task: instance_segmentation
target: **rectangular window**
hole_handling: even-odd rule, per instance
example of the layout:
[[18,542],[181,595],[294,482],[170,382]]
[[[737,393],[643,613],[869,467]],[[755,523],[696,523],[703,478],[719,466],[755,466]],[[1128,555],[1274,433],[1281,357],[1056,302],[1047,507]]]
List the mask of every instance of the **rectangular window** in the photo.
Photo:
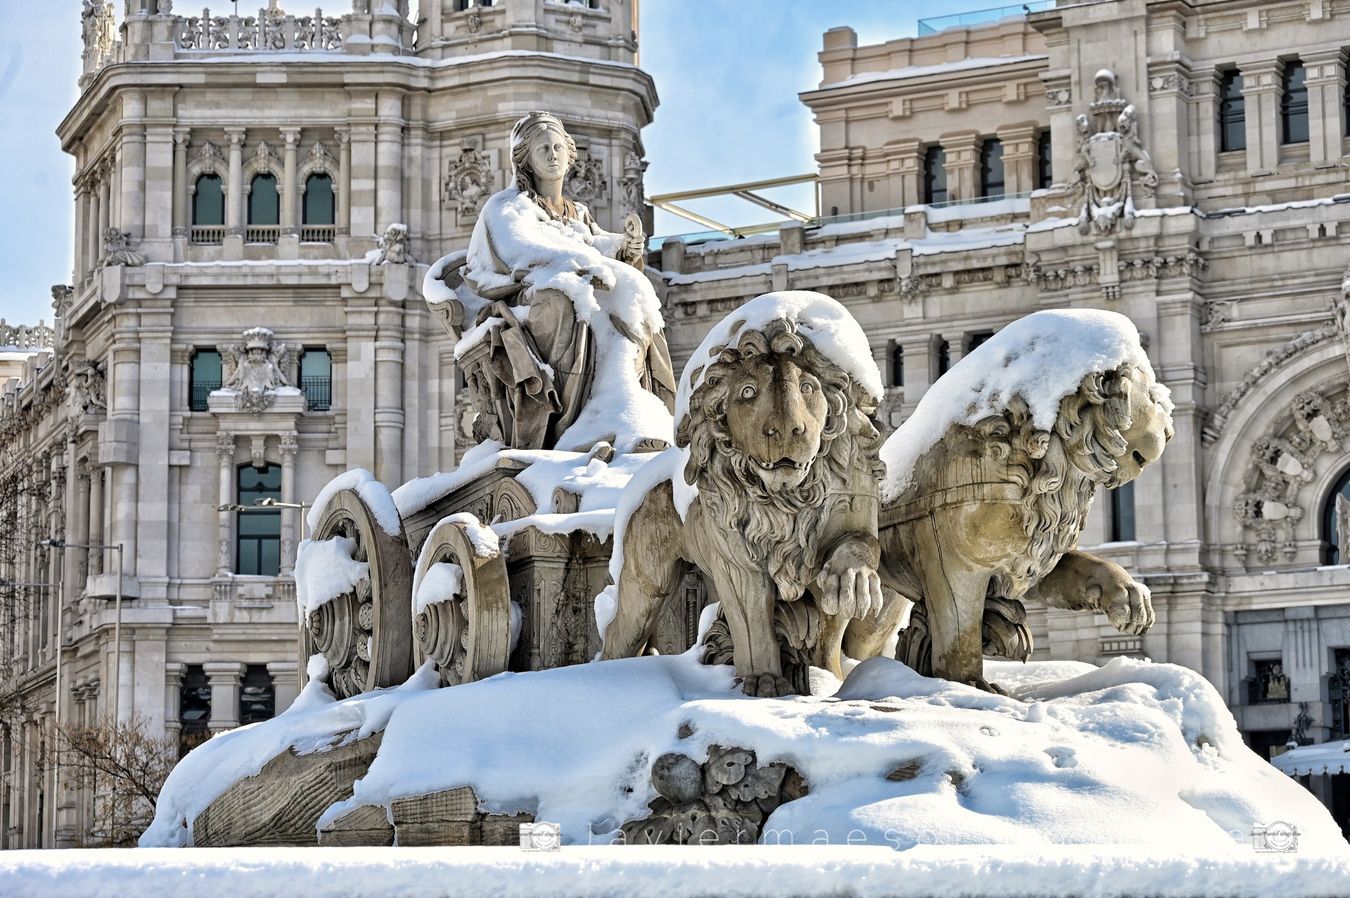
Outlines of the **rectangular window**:
[[1290,700],[1289,678],[1282,670],[1282,658],[1271,659],[1257,660],[1253,661],[1253,675],[1249,683],[1249,704],[1276,703],[1284,703]]
[[938,344],[937,351],[937,374],[939,378],[946,373],[950,368],[950,347],[947,341],[942,341]]
[[947,180],[945,165],[945,152],[941,146],[930,146],[925,150],[923,175],[924,201],[928,205],[944,203],[948,201]]
[[273,680],[265,665],[247,665],[241,684],[239,696],[239,713],[238,718],[241,725],[267,720],[275,716],[275,690]]
[[220,353],[214,349],[200,348],[194,351],[190,365],[189,388],[189,411],[207,411],[209,393],[222,387],[222,363]]
[[243,508],[237,512],[237,545],[236,574],[245,575],[276,576],[279,571],[281,518],[279,511],[258,506],[258,500],[270,498],[281,500],[281,466],[268,464],[261,469],[248,465],[238,467],[237,504]]
[[1134,485],[1132,480],[1110,491],[1111,523],[1110,542],[1127,542],[1136,540]]
[[1243,79],[1240,72],[1235,69],[1222,71],[1220,78],[1219,97],[1219,115],[1220,149],[1225,152],[1246,149],[1245,118],[1245,99],[1243,93]]
[[1052,148],[1050,130],[1040,131],[1037,142],[1037,189],[1049,188],[1053,184],[1052,163]]
[[904,387],[904,360],[903,347],[897,344],[892,347],[891,354],[891,385],[895,387]]
[[994,335],[994,331],[982,331],[969,334],[966,341],[966,353],[972,351],[988,341]]
[[179,750],[181,757],[209,737],[208,729],[211,710],[211,688],[203,667],[199,665],[186,665],[180,685],[179,705],[180,741]]
[[1350,739],[1350,648],[1339,648],[1334,650],[1333,668],[1329,680],[1329,697],[1332,708],[1332,739]]
[[332,376],[331,357],[327,349],[322,347],[312,348],[306,347],[300,359],[300,385],[306,399],[308,409],[312,411],[326,411],[331,409],[332,395]]
[[1286,62],[1283,78],[1281,103],[1282,142],[1286,144],[1305,142],[1309,140],[1308,97],[1306,82],[1306,69],[1300,61]]
[[983,141],[981,149],[981,197],[985,199],[1000,199],[1005,193],[1005,179],[1002,142],[995,138],[990,138]]

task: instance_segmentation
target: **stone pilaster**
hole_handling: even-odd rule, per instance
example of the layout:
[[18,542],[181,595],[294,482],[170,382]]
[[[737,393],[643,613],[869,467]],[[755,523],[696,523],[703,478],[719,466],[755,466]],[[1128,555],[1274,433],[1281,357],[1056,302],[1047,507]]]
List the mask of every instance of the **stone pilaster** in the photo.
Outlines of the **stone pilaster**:
[[941,144],[945,152],[945,166],[949,201],[975,199],[979,193],[979,154],[980,138],[978,133],[973,130],[959,133],[942,135]]
[[[190,138],[190,130],[181,128],[174,130],[173,190],[172,223],[172,235],[176,241],[187,237],[190,225],[188,205],[189,197],[189,188],[187,176],[187,150]],[[185,240],[183,246],[175,245],[175,259],[181,259],[185,251]]]
[[203,666],[211,687],[211,711],[208,725],[211,732],[216,733],[239,726],[239,695],[241,682],[245,667],[239,662],[220,661],[222,662],[207,662]]
[[234,466],[235,448],[235,436],[227,433],[218,433],[216,437],[216,449],[219,471],[219,504],[222,508],[218,515],[218,558],[216,576],[221,577],[228,577],[232,569],[232,533],[233,511],[223,510],[223,506],[235,503],[234,488],[235,470]]
[[139,91],[128,91],[123,96],[123,104],[119,152],[120,161],[119,180],[119,227],[137,244],[144,236],[145,193],[146,183],[146,132],[144,122],[146,102],[145,94]]
[[[282,502],[289,503],[296,503],[296,482],[295,469],[298,450],[298,434],[294,432],[280,434],[280,451],[282,462]],[[290,576],[293,572],[296,559],[298,509],[285,508],[281,510],[280,576]]]
[[268,662],[266,666],[269,674],[272,678],[274,690],[274,704],[275,712],[279,714],[286,710],[293,702],[299,693],[298,670],[297,661],[284,661]]
[[1308,93],[1310,140],[1309,139],[1310,159],[1315,165],[1324,167],[1338,165],[1342,156],[1343,136],[1345,132],[1345,107],[1342,101],[1346,87],[1345,69],[1341,61],[1343,50],[1339,49],[1305,54],[1302,60],[1306,68],[1306,82]]
[[1247,165],[1249,173],[1255,175],[1273,173],[1278,165],[1278,151],[1280,136],[1279,107],[1282,67],[1279,61],[1263,59],[1241,65],[1245,113]]
[[245,192],[243,188],[242,159],[245,130],[236,128],[225,130],[229,145],[228,154],[228,175],[224,187],[226,235],[224,243],[224,258],[228,260],[239,260],[243,255],[244,211]]
[[377,112],[375,164],[376,205],[375,232],[380,233],[391,224],[404,222],[404,212],[402,199],[403,135],[402,94],[392,91],[380,91],[377,100]]
[[1022,124],[998,129],[996,133],[1003,146],[1004,152],[1003,156],[1005,175],[1005,193],[1010,194],[1028,193],[1036,187],[1036,152],[1037,129],[1035,124]]

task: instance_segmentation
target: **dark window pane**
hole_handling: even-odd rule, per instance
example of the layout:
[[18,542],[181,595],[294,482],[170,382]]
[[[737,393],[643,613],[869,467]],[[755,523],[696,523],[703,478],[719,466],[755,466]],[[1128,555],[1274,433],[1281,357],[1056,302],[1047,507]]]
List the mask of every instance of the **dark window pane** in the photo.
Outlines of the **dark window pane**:
[[220,353],[213,349],[198,349],[194,353],[191,361],[189,383],[189,410],[194,411],[207,411],[209,393],[220,388],[222,384],[222,366]]
[[275,716],[275,690],[272,678],[265,665],[248,665],[241,682],[239,704],[239,720],[242,725],[269,719]]
[[224,225],[224,206],[222,184],[220,177],[213,174],[199,176],[195,184],[195,190],[193,198],[193,225],[212,226]]
[[983,141],[981,152],[981,198],[993,198],[1002,196],[1005,192],[1005,181],[1003,155],[1003,147],[1000,140],[991,138]]
[[945,374],[950,368],[950,349],[949,345],[946,341],[942,341],[938,346],[937,357],[937,372],[939,377]]
[[904,386],[904,360],[903,347],[898,345],[893,348],[891,356],[891,386],[900,387]]
[[1322,563],[1331,565],[1344,563],[1339,542],[1341,536],[1337,522],[1337,497],[1343,495],[1350,501],[1350,470],[1347,470],[1336,482],[1323,505],[1321,525],[1321,537],[1323,542]]
[[315,411],[324,411],[331,408],[332,390],[332,376],[331,357],[327,350],[322,348],[312,349],[307,348],[301,356],[300,365],[301,388],[305,395],[308,409]]
[[201,665],[186,665],[180,685],[180,700],[179,722],[181,726],[180,735],[180,756],[205,739],[207,732],[211,708],[211,690],[208,679]]
[[948,197],[947,188],[947,178],[945,168],[945,152],[941,146],[931,146],[925,151],[924,162],[924,202],[928,204],[942,203],[947,201]]
[[280,499],[281,469],[279,465],[266,465],[262,470],[244,464],[237,469],[237,503],[246,509],[236,513],[237,543],[236,574],[275,576],[278,572],[281,522],[279,510],[254,511],[256,500],[264,498]]
[[1220,141],[1221,151],[1232,151],[1245,149],[1245,99],[1243,95],[1243,78],[1238,70],[1226,70],[1221,74],[1220,87],[1219,118]]
[[972,333],[967,340],[967,352],[972,351],[985,343],[995,334],[992,330]]
[[302,217],[302,224],[311,225],[334,225],[334,198],[331,178],[326,174],[312,174],[306,180]]
[[1291,143],[1306,142],[1309,138],[1308,107],[1308,97],[1306,83],[1306,70],[1301,62],[1286,63],[1283,80],[1281,101],[1282,143]]
[[1136,537],[1134,492],[1134,485],[1132,481],[1110,491],[1111,509],[1111,526],[1110,541],[1117,542],[1134,541]]
[[276,178],[268,174],[255,175],[251,183],[248,208],[248,225],[277,225],[279,221],[279,201]]
[[1037,189],[1050,188],[1053,179],[1052,168],[1052,148],[1050,131],[1046,130],[1039,134],[1037,144]]

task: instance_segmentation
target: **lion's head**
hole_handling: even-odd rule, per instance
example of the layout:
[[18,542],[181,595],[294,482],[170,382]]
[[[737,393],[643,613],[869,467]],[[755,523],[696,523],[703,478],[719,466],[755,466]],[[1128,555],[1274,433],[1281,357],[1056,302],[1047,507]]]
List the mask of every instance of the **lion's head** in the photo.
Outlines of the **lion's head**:
[[880,478],[881,467],[877,452],[881,437],[872,418],[877,401],[847,373],[821,353],[790,319],[782,318],[743,333],[734,345],[727,345],[714,355],[693,392],[675,437],[678,445],[689,449],[685,480],[698,486],[700,499],[718,520],[743,537],[754,561],[767,565],[785,600],[798,598],[818,561],[815,540],[818,522],[830,514],[827,504],[854,471],[865,470]]
[[1085,375],[1077,391],[1063,398],[1052,430],[1036,429],[1026,403],[1019,397],[1010,402],[1004,412],[975,424],[994,452],[1008,457],[1007,469],[1023,491],[1021,502],[1023,531],[1031,541],[1030,553],[1012,561],[1011,581],[999,584],[1002,594],[1017,598],[1053,566],[1061,555],[1076,545],[1098,486],[1114,488],[1134,480],[1145,466],[1157,460],[1174,433],[1171,417],[1172,404],[1165,387],[1156,383],[1151,371],[1127,362],[1114,369]]

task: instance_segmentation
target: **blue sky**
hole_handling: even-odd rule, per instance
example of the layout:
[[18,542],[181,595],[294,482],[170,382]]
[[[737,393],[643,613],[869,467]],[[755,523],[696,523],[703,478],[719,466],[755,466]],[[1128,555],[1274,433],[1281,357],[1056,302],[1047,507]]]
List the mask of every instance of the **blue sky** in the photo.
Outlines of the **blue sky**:
[[[648,156],[647,191],[653,194],[809,172],[815,169],[816,132],[808,111],[797,99],[797,92],[817,85],[820,73],[816,57],[826,28],[851,24],[863,44],[914,34],[917,18],[997,5],[979,0],[942,7],[902,0],[641,0],[641,63],[654,77],[661,102],[653,124],[643,132]],[[0,316],[12,322],[51,321],[49,285],[69,280],[71,266],[72,162],[60,149],[54,130],[75,99],[80,59],[80,0],[60,0],[39,4],[0,0],[0,172],[5,172],[0,194]],[[726,205],[696,204],[694,208],[730,218],[734,225],[773,217],[755,207],[734,202]],[[662,215],[657,220],[657,233],[697,231],[699,226]],[[805,204],[801,190],[773,192],[774,197]],[[224,11],[230,4],[217,0],[213,6]],[[330,0],[324,8],[339,8],[339,0]]]

